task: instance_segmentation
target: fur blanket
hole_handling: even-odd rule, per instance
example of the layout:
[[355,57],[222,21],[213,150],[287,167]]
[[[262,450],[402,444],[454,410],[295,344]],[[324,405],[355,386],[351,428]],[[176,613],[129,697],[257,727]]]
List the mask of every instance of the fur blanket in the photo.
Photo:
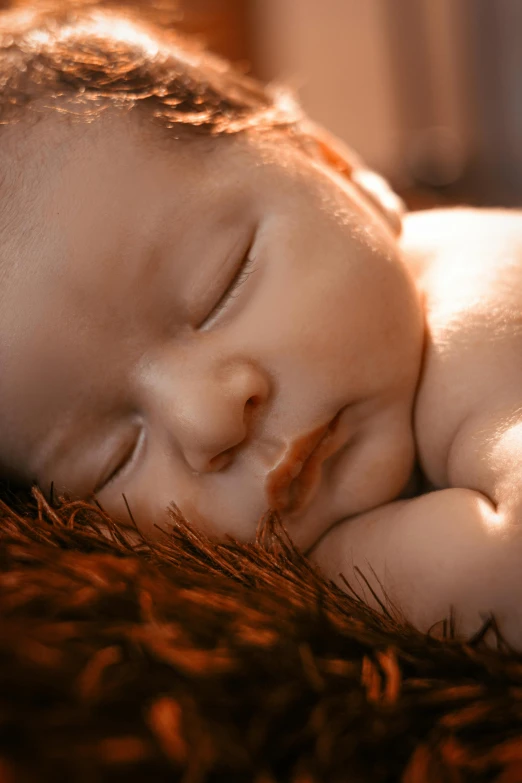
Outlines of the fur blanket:
[[[155,545],[114,525],[98,508],[77,501],[50,506],[37,491],[31,500],[12,497],[0,507],[0,783],[94,783],[143,781],[197,783],[313,783],[397,781],[416,783],[487,781],[511,783],[522,780],[522,654],[508,648],[492,619],[467,643],[455,640],[447,627],[443,640],[422,634],[388,614],[378,616],[355,597],[324,581],[290,544],[276,520],[268,519],[256,545],[210,542],[178,519]],[[484,634],[494,634],[498,649],[485,646]]]

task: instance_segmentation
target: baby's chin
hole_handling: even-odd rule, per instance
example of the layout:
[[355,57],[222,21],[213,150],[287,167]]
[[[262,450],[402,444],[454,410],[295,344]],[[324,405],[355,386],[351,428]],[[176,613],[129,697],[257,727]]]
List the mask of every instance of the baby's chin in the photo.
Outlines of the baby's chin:
[[333,456],[331,464],[324,466],[324,475],[320,490],[308,508],[302,514],[284,517],[283,521],[294,543],[308,555],[341,522],[404,496],[408,493],[416,494],[417,479],[414,442],[411,430],[405,427],[403,431],[376,438],[363,438],[358,442],[349,444]]

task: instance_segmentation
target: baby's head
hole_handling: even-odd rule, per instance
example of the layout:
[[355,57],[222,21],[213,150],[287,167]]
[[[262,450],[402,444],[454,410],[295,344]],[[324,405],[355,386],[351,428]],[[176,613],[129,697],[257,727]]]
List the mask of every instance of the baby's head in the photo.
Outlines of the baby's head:
[[164,518],[168,504],[175,503],[188,519],[211,533],[253,540],[259,519],[270,506],[280,510],[296,543],[307,550],[337,520],[395,498],[407,484],[413,465],[412,407],[422,354],[422,316],[416,287],[397,250],[398,203],[381,179],[365,171],[351,155],[305,120],[287,94],[269,92],[177,38],[97,10],[69,16],[5,16],[0,41],[1,200],[0,219],[0,470],[13,481],[97,499],[115,518],[127,519],[126,501],[145,533]]

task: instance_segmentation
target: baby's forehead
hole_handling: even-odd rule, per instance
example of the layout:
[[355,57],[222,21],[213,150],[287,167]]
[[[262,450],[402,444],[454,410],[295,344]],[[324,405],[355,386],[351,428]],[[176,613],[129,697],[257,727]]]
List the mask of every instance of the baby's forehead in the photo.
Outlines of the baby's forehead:
[[[92,231],[133,233],[137,223],[154,225],[153,209],[163,209],[166,218],[180,221],[180,227],[199,224],[201,233],[217,210],[224,216],[222,225],[229,226],[236,210],[239,221],[248,202],[253,208],[270,208],[275,198],[281,206],[309,190],[310,158],[284,130],[244,132],[218,136],[198,135],[183,128],[165,128],[154,124],[144,112],[123,112],[110,109],[88,122],[85,116],[78,117],[49,110],[1,130],[5,143],[0,146],[0,158],[5,174],[0,191],[4,207],[0,212],[0,274],[27,273],[27,264],[12,263],[26,257],[36,264],[39,251],[53,245],[60,252],[68,252],[64,245],[68,241],[73,254],[78,250],[70,243],[91,241]],[[319,187],[324,193],[324,203],[315,208],[336,210],[331,185],[325,177]],[[165,209],[165,200],[173,207]],[[219,200],[227,205],[224,212]]]
[[[0,272],[3,282],[11,274],[28,274],[28,264],[38,264],[38,252],[53,243],[60,250],[60,231],[65,241],[81,241],[84,234],[94,229],[94,223],[102,221],[104,231],[121,228],[121,223],[135,212],[141,193],[150,192],[159,206],[163,197],[171,199],[174,217],[181,211],[205,209],[205,198],[228,187],[229,194],[235,182],[247,181],[244,171],[247,165],[256,166],[262,159],[251,139],[245,135],[214,138],[193,136],[184,130],[159,128],[137,112],[124,113],[111,110],[91,121],[50,111],[2,128],[0,150],[0,169],[3,173],[0,183]],[[143,209],[138,210],[139,219],[146,220],[146,214],[153,205],[143,200]],[[75,236],[70,229],[72,220],[78,226]],[[204,198],[190,198],[196,193]]]
[[28,242],[32,243],[53,226],[52,202],[55,196],[61,192],[68,192],[70,200],[68,209],[77,206],[89,181],[98,177],[101,186],[109,187],[119,173],[126,170],[128,179],[132,181],[133,168],[130,162],[149,148],[153,154],[152,143],[146,138],[139,121],[126,115],[105,115],[91,122],[51,111],[40,114],[29,113],[21,120],[0,129],[0,263],[5,263],[8,257],[12,263],[14,250],[20,251]]
[[[71,168],[71,161],[92,151],[100,138],[99,129],[79,122],[74,123],[52,112],[39,115],[28,114],[15,123],[3,126],[0,130],[0,248],[15,241],[17,246],[30,238],[36,229],[40,214],[39,205],[61,179],[65,179],[65,171]],[[5,250],[0,257],[5,258]]]
[[298,146],[285,131],[252,130],[235,134],[208,135],[180,125],[168,128],[157,125],[142,111],[123,112],[111,108],[89,120],[88,110],[79,115],[71,107],[63,112],[54,110],[32,114],[12,125],[4,126],[1,131],[0,159],[2,163],[2,177],[12,190],[28,188],[35,192],[51,179],[56,180],[65,169],[70,169],[75,160],[88,155],[93,162],[101,157],[112,172],[127,155],[153,159],[160,156],[200,171],[206,159],[219,158],[226,152],[227,162],[241,168],[256,162],[263,165],[280,163],[285,149],[298,151]]

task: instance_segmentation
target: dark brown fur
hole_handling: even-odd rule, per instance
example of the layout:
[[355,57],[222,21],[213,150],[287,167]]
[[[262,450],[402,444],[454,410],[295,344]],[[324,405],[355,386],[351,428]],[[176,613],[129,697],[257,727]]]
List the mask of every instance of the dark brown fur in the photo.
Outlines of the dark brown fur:
[[37,491],[32,502],[13,499],[0,507],[0,776],[2,783],[48,782],[165,781],[232,783],[236,781],[314,783],[340,781],[425,783],[494,780],[509,783],[522,780],[522,655],[510,650],[493,627],[500,649],[487,649],[478,637],[468,643],[430,638],[388,616],[380,616],[324,580],[291,545],[275,519],[267,519],[257,544],[212,543],[177,519],[158,545],[139,540],[131,545],[127,531],[112,524],[98,508],[74,501],[53,509]]

